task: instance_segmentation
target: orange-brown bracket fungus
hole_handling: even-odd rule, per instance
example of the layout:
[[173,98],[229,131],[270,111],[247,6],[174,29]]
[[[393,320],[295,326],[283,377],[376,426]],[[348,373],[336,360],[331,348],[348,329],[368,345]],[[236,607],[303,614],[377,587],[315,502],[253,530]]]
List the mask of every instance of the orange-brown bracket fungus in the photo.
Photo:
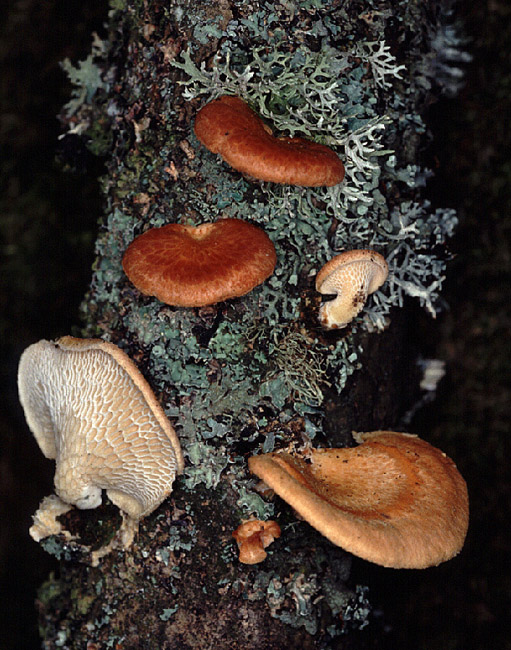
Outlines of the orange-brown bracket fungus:
[[124,271],[133,284],[144,294],[153,296],[170,305],[185,307],[196,307],[208,305],[227,299],[244,295],[266,279],[273,271],[277,260],[273,243],[261,228],[239,219],[225,219],[212,223],[207,223],[196,226],[173,224],[151,229],[136,238],[128,247],[123,258]]
[[361,311],[367,299],[368,295],[376,291],[385,281],[388,275],[388,265],[382,255],[372,250],[350,250],[336,256],[327,262],[318,273],[316,277],[316,290],[325,295],[335,294],[335,298],[322,303],[320,307],[318,317],[321,324],[328,329],[344,328]]
[[213,153],[218,153],[233,168],[256,179],[284,184],[313,187],[326,186],[334,186],[344,179],[344,166],[335,152],[328,147],[302,138],[275,137],[256,113],[240,97],[230,96],[222,96],[207,104],[197,113],[194,129],[198,140]]
[[352,448],[308,450],[306,458],[279,452],[254,456],[249,459],[249,469],[266,483],[308,522],[335,544],[367,560],[387,567],[400,568],[424,568],[436,565],[455,556],[462,549],[468,526],[468,498],[466,484],[453,462],[442,452],[416,436],[388,431],[377,431],[358,435],[359,447]]
[[[146,380],[128,356],[115,345],[98,339],[81,339],[65,336],[54,342],[43,340],[28,347],[21,356],[18,373],[19,396],[27,422],[45,456],[56,461],[54,482],[56,493],[63,502],[84,509],[96,508],[101,502],[103,488],[113,503],[119,507],[125,517],[124,540],[125,546],[131,542],[139,520],[154,510],[171,492],[174,478],[183,468],[183,457],[177,436]],[[43,500],[30,533],[37,540],[52,532],[51,521],[60,508],[55,498]]]
[[248,520],[241,524],[232,534],[238,545],[239,551],[239,562],[246,564],[255,564],[261,562],[268,556],[264,549],[272,543],[274,539],[280,537],[281,531],[279,525],[274,521]]

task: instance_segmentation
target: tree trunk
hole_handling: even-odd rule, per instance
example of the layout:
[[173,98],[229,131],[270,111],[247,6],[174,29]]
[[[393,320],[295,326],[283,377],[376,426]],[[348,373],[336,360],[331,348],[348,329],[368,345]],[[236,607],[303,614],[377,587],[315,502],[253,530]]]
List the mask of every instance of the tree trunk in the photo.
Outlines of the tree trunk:
[[[42,585],[38,603],[45,648],[122,648],[126,650],[190,648],[342,648],[363,647],[357,631],[366,625],[371,607],[363,587],[350,582],[350,556],[297,517],[283,500],[261,496],[247,467],[248,456],[274,449],[352,445],[351,432],[403,426],[403,416],[420,400],[416,304],[436,314],[446,257],[444,244],[457,222],[452,210],[433,209],[421,195],[429,171],[422,165],[425,109],[438,93],[455,91],[458,76],[451,57],[462,56],[448,21],[448,4],[441,2],[379,2],[376,8],[357,1],[243,2],[112,0],[106,39],[95,38],[91,56],[76,68],[64,64],[76,88],[61,117],[70,140],[79,137],[106,160],[105,215],[100,225],[91,288],[83,304],[84,336],[99,336],[120,345],[138,364],[176,428],[187,462],[170,498],[142,523],[132,548],[107,555],[93,568],[88,554],[78,555],[64,539],[49,537],[41,544],[62,559],[60,576]],[[278,261],[274,275],[247,295],[203,308],[175,308],[140,294],[122,272],[121,257],[134,236],[165,223],[201,224],[227,217],[242,218],[263,228],[276,246]],[[205,102],[224,93],[242,96],[278,133],[302,136],[334,147],[346,165],[346,180],[333,188],[292,187],[246,179],[200,145],[192,132],[194,115]],[[383,254],[389,263],[390,277],[348,328],[323,331],[316,318],[320,299],[314,288],[314,275],[331,256],[352,248],[371,248]],[[254,566],[240,564],[232,533],[242,520],[254,517],[278,520],[283,534],[269,547],[267,560]],[[64,517],[65,525],[94,549],[103,544],[119,521],[116,509],[107,504],[93,511],[73,511]]]

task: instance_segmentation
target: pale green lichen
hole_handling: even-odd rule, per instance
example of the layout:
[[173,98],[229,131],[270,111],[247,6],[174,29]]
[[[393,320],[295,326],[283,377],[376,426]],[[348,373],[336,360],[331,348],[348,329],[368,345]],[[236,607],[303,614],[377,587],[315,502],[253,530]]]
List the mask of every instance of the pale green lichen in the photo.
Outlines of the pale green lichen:
[[41,545],[48,554],[53,555],[56,559],[61,560],[70,561],[72,558],[72,551],[68,544],[59,537],[52,535],[39,541]]
[[392,54],[388,45],[383,41],[366,42],[356,43],[355,52],[362,60],[370,65],[375,84],[382,88],[391,88],[392,82],[388,77],[395,79],[402,79],[401,72],[406,70],[405,65],[397,65],[395,58]]
[[[302,572],[295,573],[286,585],[284,590],[282,583],[273,579],[270,583],[267,594],[267,601],[274,617],[294,627],[299,627],[303,626],[309,633],[313,635],[317,632],[318,626],[318,622],[314,614],[314,608],[313,603],[317,597],[319,592],[319,586],[317,580],[317,576],[313,574],[307,580]],[[294,605],[294,611],[289,609],[285,610],[282,606],[283,600],[286,596],[291,599]]]
[[187,488],[191,490],[200,483],[204,484],[207,489],[215,488],[218,484],[222,474],[229,462],[229,457],[226,445],[220,445],[218,448],[211,445],[204,445],[200,440],[187,445],[187,457],[189,462],[185,468],[185,475],[184,482]]
[[[253,578],[249,596],[250,600],[265,600],[273,617],[295,628],[303,627],[310,635],[317,634],[324,609],[328,609],[338,624],[329,626],[326,631],[331,639],[354,629],[363,629],[368,623],[368,616],[371,610],[367,595],[367,587],[356,586],[354,592],[343,584],[349,573],[349,561],[327,557],[320,552],[318,560],[313,564],[318,567],[318,572],[314,571],[306,573],[302,570],[293,570],[286,576],[277,575],[270,571],[260,570]],[[319,569],[320,561],[331,563],[327,573]]]
[[167,548],[172,552],[181,550],[188,551],[196,544],[196,530],[194,525],[191,523],[185,527],[177,525],[173,525],[169,527]]
[[268,520],[274,515],[274,504],[263,499],[258,493],[253,490],[254,484],[250,487],[246,485],[246,480],[238,483],[235,479],[232,484],[238,495],[237,504],[245,516],[249,515],[261,520]]
[[[74,67],[71,62],[67,57],[60,65],[66,73],[71,83],[74,87],[71,92],[72,98],[63,108],[68,118],[72,117],[85,104],[90,104],[96,93],[100,90],[109,91],[109,83],[104,80],[103,70],[96,62],[103,59],[107,50],[107,44],[95,34],[92,45],[92,50],[85,60],[81,61]],[[71,131],[75,133],[83,132],[83,128],[76,127]]]
[[168,621],[177,611],[179,607],[178,605],[173,606],[175,607],[169,608],[165,608],[161,614],[159,616],[160,620],[164,621]]

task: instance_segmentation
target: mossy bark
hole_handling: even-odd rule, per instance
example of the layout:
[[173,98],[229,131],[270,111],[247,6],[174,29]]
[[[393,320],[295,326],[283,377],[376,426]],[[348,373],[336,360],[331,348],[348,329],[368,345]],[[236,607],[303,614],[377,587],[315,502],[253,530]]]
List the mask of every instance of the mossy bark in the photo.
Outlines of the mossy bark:
[[[416,179],[424,138],[422,115],[439,88],[435,83],[435,56],[430,46],[445,14],[441,2],[381,2],[368,8],[367,2],[151,2],[112,0],[108,36],[94,46],[93,56],[83,70],[73,102],[64,109],[61,121],[106,160],[105,215],[100,227],[91,289],[83,303],[84,336],[102,336],[126,349],[150,382],[180,436],[188,466],[170,498],[142,523],[132,548],[105,556],[96,567],[59,537],[42,543],[62,559],[61,572],[42,586],[38,602],[44,647],[148,649],[199,648],[342,648],[365,647],[358,631],[366,623],[370,608],[363,589],[350,576],[350,556],[299,520],[282,501],[267,502],[256,490],[245,461],[250,454],[283,447],[298,449],[305,444],[336,446],[352,444],[351,430],[393,429],[420,397],[418,385],[416,307],[383,292],[373,311],[381,329],[368,327],[362,317],[345,330],[329,333],[319,330],[313,276],[327,257],[344,248],[380,245],[380,252],[393,255],[406,234],[389,217],[405,202],[420,203],[423,184]],[[300,74],[281,85],[285,61],[309,70],[316,60],[323,66],[309,88],[336,120],[339,112],[329,88],[337,79],[324,77],[330,63],[318,58],[323,51],[348,80],[338,94],[351,106],[339,125],[349,142],[350,130],[365,133],[367,165],[351,171],[352,200],[312,190],[276,188],[245,179],[199,145],[192,132],[193,116],[206,98],[236,89],[292,130],[296,114],[306,115],[298,132],[318,138],[318,123],[309,128],[317,99],[309,100]],[[135,234],[167,222],[200,223],[227,216],[246,219],[266,229],[276,245],[279,262],[272,280],[245,297],[200,309],[177,309],[140,295],[122,273],[121,255]],[[277,518],[283,531],[263,563],[252,567],[239,564],[232,533],[244,517]],[[114,509],[107,505],[91,513],[73,511],[62,519],[92,549],[109,540],[117,523]],[[417,226],[416,249],[441,259],[444,240],[439,236],[425,244],[424,217]],[[365,206],[376,215],[364,235],[351,229],[353,220],[366,214]],[[388,69],[369,55],[384,43],[392,55]],[[342,143],[324,123],[324,138],[343,155]],[[370,124],[387,115],[385,134],[377,140]],[[260,88],[260,104],[253,79],[259,74],[271,84]],[[293,106],[293,82],[300,101]],[[383,170],[390,155],[397,160]]]

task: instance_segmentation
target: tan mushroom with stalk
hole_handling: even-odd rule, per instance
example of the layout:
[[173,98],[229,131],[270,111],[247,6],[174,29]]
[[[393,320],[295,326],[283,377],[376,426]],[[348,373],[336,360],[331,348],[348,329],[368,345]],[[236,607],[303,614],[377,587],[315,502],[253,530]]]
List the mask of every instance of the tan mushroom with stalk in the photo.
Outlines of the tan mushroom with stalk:
[[376,431],[358,435],[359,447],[335,449],[312,449],[302,456],[279,452],[254,456],[249,459],[249,468],[315,528],[335,544],[360,557],[383,566],[397,568],[424,568],[438,564],[455,556],[462,549],[468,526],[468,498],[466,484],[452,460],[439,450],[416,436],[389,431]]
[[43,340],[28,347],[21,356],[18,373],[19,396],[27,422],[45,456],[56,461],[54,484],[60,503],[55,497],[44,500],[35,516],[31,534],[37,540],[59,529],[50,520],[65,509],[62,502],[84,509],[96,508],[101,503],[103,489],[112,502],[119,507],[124,517],[122,545],[126,547],[131,543],[140,519],[152,512],[171,492],[175,476],[183,470],[183,457],[177,436],[150,387],[131,359],[115,345],[98,339],[82,339],[65,336],[54,342]]
[[336,295],[333,299],[323,302],[319,310],[318,318],[322,325],[328,329],[343,328],[356,317],[365,305],[368,295],[376,291],[385,281],[388,275],[388,264],[382,255],[372,250],[351,250],[337,255],[324,265],[316,277],[316,290],[322,294],[329,295]]

